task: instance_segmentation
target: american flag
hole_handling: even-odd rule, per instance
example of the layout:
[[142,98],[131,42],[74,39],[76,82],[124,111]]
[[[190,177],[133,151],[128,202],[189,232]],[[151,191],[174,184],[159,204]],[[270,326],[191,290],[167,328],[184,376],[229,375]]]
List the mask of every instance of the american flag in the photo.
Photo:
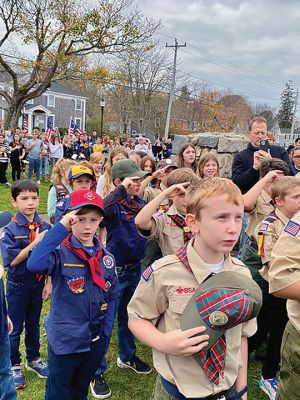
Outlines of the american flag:
[[29,133],[28,132],[27,118],[25,113],[22,113],[22,129],[25,134]]
[[46,137],[46,138],[48,142],[50,142],[53,130],[53,124],[52,117],[50,116],[48,116],[47,119]]
[[77,124],[75,123],[73,119],[71,119],[68,133],[69,133],[70,136],[74,134],[74,133],[76,130],[79,134],[83,134],[84,132],[84,130],[81,130]]

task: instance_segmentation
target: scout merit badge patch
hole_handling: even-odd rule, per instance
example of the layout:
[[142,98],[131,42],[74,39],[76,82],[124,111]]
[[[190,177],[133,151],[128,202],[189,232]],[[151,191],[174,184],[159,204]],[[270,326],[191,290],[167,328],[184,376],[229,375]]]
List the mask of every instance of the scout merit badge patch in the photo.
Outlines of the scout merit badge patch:
[[81,294],[84,290],[85,283],[85,279],[82,275],[82,277],[76,278],[71,279],[67,281],[68,286],[71,291],[75,294]]
[[110,269],[114,266],[114,262],[113,257],[109,255],[105,255],[102,260],[105,267],[109,269]]
[[300,225],[297,223],[291,220],[290,219],[284,229],[284,233],[285,232],[290,235],[294,237],[296,237],[300,230]]

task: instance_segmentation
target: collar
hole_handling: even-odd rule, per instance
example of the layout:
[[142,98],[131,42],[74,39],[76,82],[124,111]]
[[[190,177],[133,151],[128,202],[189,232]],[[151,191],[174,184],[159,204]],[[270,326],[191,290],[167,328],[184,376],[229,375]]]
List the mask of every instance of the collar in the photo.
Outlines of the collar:
[[[15,216],[18,224],[20,225],[24,225],[28,223],[30,223],[29,222],[25,216],[21,213],[18,211]],[[37,213],[38,212],[35,212],[33,220],[33,222],[37,222],[41,224],[42,224],[43,221],[42,221]]]
[[289,219],[290,218],[287,218],[276,206],[275,211],[275,213],[279,220],[285,225],[288,223]]
[[249,142],[247,146],[247,149],[252,150],[250,151],[254,152],[259,150],[259,148],[256,148]]
[[136,195],[132,196],[132,197],[127,195],[125,198],[125,201],[128,203],[130,203],[133,198],[137,203],[139,203],[141,205],[143,205],[143,199]]
[[[193,247],[194,242],[194,238],[188,243],[187,248],[187,255],[189,263],[191,267],[191,269],[199,285],[200,284],[207,278],[207,277],[211,275],[211,271],[207,266],[207,265],[202,259],[198,253],[197,253]],[[231,256],[228,254],[224,256],[224,265],[222,269],[222,271],[229,271],[233,269],[232,266]]]
[[[85,247],[73,233],[70,238],[70,242],[73,247],[78,249],[82,249],[86,251]],[[97,254],[98,251],[102,249],[103,249],[103,245],[99,242],[95,236],[94,236],[93,240],[94,250],[94,254]]]

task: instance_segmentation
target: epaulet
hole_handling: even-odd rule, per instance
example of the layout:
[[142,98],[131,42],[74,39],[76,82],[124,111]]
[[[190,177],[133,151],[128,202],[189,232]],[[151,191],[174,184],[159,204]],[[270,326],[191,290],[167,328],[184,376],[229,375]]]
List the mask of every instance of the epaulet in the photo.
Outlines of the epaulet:
[[270,222],[270,223],[274,222],[277,218],[273,216],[269,216],[265,218],[264,221],[266,222]]
[[247,268],[247,267],[242,261],[235,257],[231,257],[231,260],[233,264]]
[[167,265],[179,262],[178,257],[177,259],[176,255],[168,255],[155,261],[152,266],[153,270],[157,270],[162,268]]

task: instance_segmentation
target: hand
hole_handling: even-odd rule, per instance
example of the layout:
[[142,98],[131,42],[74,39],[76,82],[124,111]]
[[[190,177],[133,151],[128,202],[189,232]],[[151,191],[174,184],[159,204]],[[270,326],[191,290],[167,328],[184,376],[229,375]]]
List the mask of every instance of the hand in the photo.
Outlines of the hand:
[[133,186],[135,183],[134,184],[134,179],[141,179],[138,177],[127,177],[123,180],[122,185],[125,187],[126,191],[131,187],[129,186]]
[[272,183],[277,179],[283,176],[284,175],[283,171],[279,170],[272,170],[267,173],[263,179],[267,182],[265,183]]
[[11,334],[13,330],[13,324],[9,317],[7,317],[8,329],[8,333]]
[[203,349],[208,343],[209,335],[198,335],[202,333],[207,329],[205,327],[201,326],[184,331],[180,330],[176,330],[165,333],[163,337],[161,345],[164,353],[173,355],[178,356],[189,356],[193,354],[197,353]]
[[44,236],[48,231],[49,230],[42,231],[44,232],[39,233],[39,228],[37,228],[36,235],[34,241],[31,243],[33,247],[34,247],[42,240]]
[[63,216],[63,218],[59,221],[69,230],[71,230],[71,227],[77,223],[78,222],[78,218],[76,215],[76,214],[78,211],[79,210],[74,210]]
[[152,175],[152,179],[158,179],[164,176],[165,174],[164,170],[163,169],[159,169],[155,171]]
[[254,159],[253,166],[257,171],[261,166],[262,161],[266,160],[271,158],[271,155],[269,153],[262,150],[257,150],[259,151],[254,152]]
[[52,294],[52,285],[51,280],[47,279],[47,281],[43,289],[42,293],[42,297],[43,301],[46,301],[50,299]]
[[186,183],[179,184],[175,184],[166,189],[163,193],[164,193],[167,198],[171,198],[177,196],[181,194],[186,194],[186,187],[190,185],[190,182],[184,182]]

